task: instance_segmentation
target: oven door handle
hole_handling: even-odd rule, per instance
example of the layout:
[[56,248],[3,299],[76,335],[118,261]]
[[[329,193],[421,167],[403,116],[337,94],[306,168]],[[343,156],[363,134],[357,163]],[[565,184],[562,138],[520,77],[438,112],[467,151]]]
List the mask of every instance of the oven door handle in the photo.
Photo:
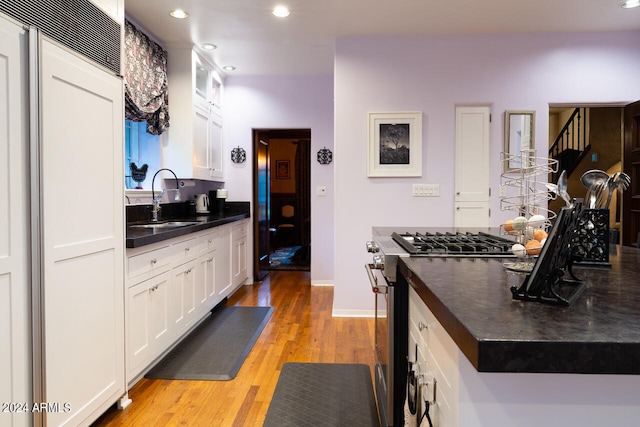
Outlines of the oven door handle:
[[365,264],[365,268],[367,272],[372,289],[372,293],[388,293],[388,285],[384,284],[378,284],[378,281],[374,274],[372,270],[377,268],[375,268],[374,264],[367,263],[369,264]]

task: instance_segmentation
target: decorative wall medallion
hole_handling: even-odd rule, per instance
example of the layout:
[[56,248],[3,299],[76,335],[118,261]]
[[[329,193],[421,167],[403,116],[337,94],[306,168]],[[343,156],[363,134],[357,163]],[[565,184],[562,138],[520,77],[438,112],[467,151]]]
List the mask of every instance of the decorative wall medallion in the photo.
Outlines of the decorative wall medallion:
[[325,148],[319,150],[317,154],[317,161],[321,164],[329,164],[332,162],[332,158],[333,156],[331,150],[324,147]]
[[246,158],[246,151],[242,148],[238,146],[237,148],[232,149],[231,154],[231,158],[232,162],[237,163],[241,163],[245,162]]

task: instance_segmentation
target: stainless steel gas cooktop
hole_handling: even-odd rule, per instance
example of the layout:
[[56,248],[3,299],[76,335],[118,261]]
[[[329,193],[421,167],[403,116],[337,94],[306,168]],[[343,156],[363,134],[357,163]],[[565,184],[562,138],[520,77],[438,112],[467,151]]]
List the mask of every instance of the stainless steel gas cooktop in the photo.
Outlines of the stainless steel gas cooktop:
[[501,237],[481,232],[476,233],[466,232],[467,233],[458,232],[454,233],[408,232],[399,233],[395,232],[392,235],[393,240],[412,256],[440,256],[453,257],[458,256],[481,257],[489,256],[502,257],[514,257],[511,248],[515,241]]

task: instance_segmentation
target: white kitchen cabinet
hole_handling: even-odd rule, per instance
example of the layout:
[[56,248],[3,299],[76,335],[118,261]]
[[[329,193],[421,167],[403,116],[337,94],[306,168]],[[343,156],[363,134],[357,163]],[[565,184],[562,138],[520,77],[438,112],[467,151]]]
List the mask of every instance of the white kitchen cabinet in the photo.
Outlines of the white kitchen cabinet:
[[202,255],[198,259],[198,267],[196,271],[196,296],[197,312],[205,312],[211,310],[211,303],[216,299],[215,285],[216,263],[216,252],[215,251]]
[[192,53],[194,80],[194,105],[200,105],[202,108],[209,109],[220,114],[221,106],[221,98],[222,80],[212,64],[196,52],[194,50]]
[[171,126],[168,132],[169,143],[163,148],[165,157],[172,163],[164,165],[175,171],[179,178],[191,178],[216,181],[224,181],[222,128],[223,124],[222,113],[220,103],[221,79],[216,72],[214,66],[208,62],[193,49],[179,48],[168,49],[168,77],[170,82],[169,89]]
[[[25,68],[27,61],[26,41],[27,35],[23,27],[0,17],[0,130],[0,171],[0,222],[0,341],[0,403],[27,402],[31,400],[30,373],[30,300],[29,296],[30,280],[28,196],[29,192],[28,175],[28,116],[24,113],[27,93]],[[31,414],[13,411],[0,414],[0,425],[31,426]]]
[[217,228],[214,231],[205,233],[200,236],[202,253],[198,259],[200,265],[197,271],[198,276],[197,281],[196,296],[199,307],[198,310],[203,313],[210,311],[216,304],[220,302],[222,298],[217,294],[215,285],[216,283],[216,274],[218,235]]
[[233,284],[232,279],[232,271],[231,267],[232,259],[232,247],[231,232],[232,224],[226,224],[218,227],[218,251],[216,261],[216,293],[222,298],[228,296],[232,289]]
[[[436,382],[435,393],[435,403],[430,408],[430,414],[434,427],[456,426],[460,425],[458,419],[458,388],[459,380],[457,355],[459,349],[435,317],[410,286],[409,293],[409,344],[408,353],[410,361],[415,362],[417,343],[418,349],[417,354],[418,370],[424,380],[435,378]],[[422,391],[433,393],[433,383],[424,387]],[[432,401],[433,394],[430,395]]]
[[172,290],[172,297],[173,301],[172,308],[172,317],[174,333],[177,337],[181,336],[193,325],[196,315],[196,282],[198,265],[197,260],[194,259],[178,266],[173,269]]
[[223,117],[214,111],[211,115],[208,124],[209,130],[207,142],[209,167],[208,174],[213,180],[224,181],[224,168],[223,153],[224,149],[223,138]]
[[[47,404],[48,410],[17,412],[15,407],[0,415],[1,425],[89,425],[126,393],[125,374],[124,280],[123,131],[124,100],[122,78],[42,34],[35,22],[51,23],[48,33],[55,34],[65,25],[60,20],[43,18],[24,2],[3,3],[1,9],[26,20],[19,24],[0,13],[0,205],[0,401],[4,403]],[[83,5],[47,1],[48,16],[80,18],[76,30],[92,24],[100,17],[77,14]],[[81,197],[73,197],[73,183],[80,181],[91,190]],[[113,44],[94,46],[96,55],[114,57],[117,53],[107,53]],[[124,10],[122,0],[103,0],[109,7]],[[73,35],[81,40],[85,33]]]
[[[137,248],[128,249],[126,256],[126,337],[127,383],[129,387],[185,335],[189,332],[217,305],[233,291],[232,272],[232,231],[237,223],[232,223]],[[236,241],[245,240],[244,244],[235,246],[246,248],[246,219],[236,230]]]
[[[41,120],[38,145],[41,158],[39,183],[40,205],[31,207],[39,210],[41,225],[41,278],[40,289],[34,291],[42,300],[42,361],[36,359],[36,365],[44,366],[42,402],[68,402],[73,410],[45,413],[46,425],[84,425],[93,421],[125,393],[124,256],[124,217],[123,122],[124,108],[122,80],[42,36],[40,43],[39,115]],[[81,197],[71,197],[70,186],[79,179],[87,189]],[[71,388],[69,378],[74,378]]]
[[247,229],[248,221],[246,220],[233,223],[232,228],[232,283],[234,288],[244,282],[247,278]]
[[128,378],[134,378],[153,360],[154,356],[164,351],[172,342],[172,338],[170,331],[170,292],[171,274],[166,271],[159,275],[128,288],[127,297],[128,306],[127,311],[127,374]]
[[173,332],[178,338],[191,327],[196,319],[196,290],[199,265],[197,261],[200,240],[194,235],[193,237],[185,240],[180,240],[172,244],[172,249],[174,262],[174,266],[172,270],[172,293],[173,302],[172,306]]
[[637,375],[505,372],[478,372],[417,293],[410,286],[409,305],[409,358],[413,361],[415,354],[415,343],[418,343],[418,363],[425,380],[437,379],[435,402],[431,407],[430,412],[434,427],[465,427],[498,426],[537,427],[542,425],[552,427],[572,425],[591,427],[606,425],[636,425],[631,420],[636,419],[638,414],[638,399],[637,394],[639,379]]
[[143,247],[128,250],[126,264],[127,291],[125,324],[126,328],[127,374],[127,384],[137,377],[161,354],[175,341],[174,315],[173,306],[175,302],[172,284],[172,267],[176,259],[184,259],[174,252],[171,241],[166,241]]

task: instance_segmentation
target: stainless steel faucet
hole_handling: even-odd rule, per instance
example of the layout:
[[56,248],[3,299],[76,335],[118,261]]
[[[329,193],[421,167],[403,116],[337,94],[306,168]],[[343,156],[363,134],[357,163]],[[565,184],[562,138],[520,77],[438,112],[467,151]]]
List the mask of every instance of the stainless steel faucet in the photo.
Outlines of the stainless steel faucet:
[[[164,194],[170,191],[175,191],[174,201],[180,201],[181,199],[179,184],[177,176],[171,169],[165,168],[160,168],[154,175],[152,181],[152,222],[158,222],[158,213],[160,210],[160,200]],[[176,180],[176,189],[169,189],[165,188],[161,191],[157,197],[155,196],[154,185],[155,179],[159,172],[165,170],[171,172],[174,176]]]

